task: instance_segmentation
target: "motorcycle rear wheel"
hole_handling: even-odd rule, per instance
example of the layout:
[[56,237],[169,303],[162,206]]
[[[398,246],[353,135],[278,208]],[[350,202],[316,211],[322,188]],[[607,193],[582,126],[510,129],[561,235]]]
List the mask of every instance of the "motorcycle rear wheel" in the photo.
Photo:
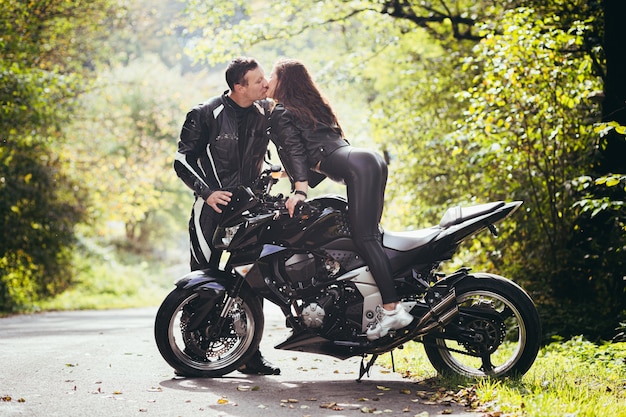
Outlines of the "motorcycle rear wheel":
[[[456,374],[470,378],[490,377],[494,378],[519,377],[529,370],[537,356],[541,342],[541,327],[538,313],[532,300],[518,285],[507,279],[496,275],[481,274],[480,278],[468,277],[459,282],[455,288],[459,309],[467,313],[463,322],[455,323],[478,332],[484,339],[478,343],[462,342],[435,336],[425,336],[423,341],[425,351],[430,362],[440,374]],[[472,312],[477,314],[472,319]]]
[[247,291],[242,292],[232,303],[217,337],[209,336],[216,333],[215,325],[223,307],[230,297],[226,294],[223,299],[219,300],[198,328],[190,331],[186,326],[190,319],[205,301],[192,289],[175,288],[163,301],[157,313],[155,324],[155,338],[159,351],[168,364],[174,368],[177,374],[182,376],[211,378],[223,376],[237,369],[246,362],[258,348],[264,327],[264,318],[262,306],[258,297]]

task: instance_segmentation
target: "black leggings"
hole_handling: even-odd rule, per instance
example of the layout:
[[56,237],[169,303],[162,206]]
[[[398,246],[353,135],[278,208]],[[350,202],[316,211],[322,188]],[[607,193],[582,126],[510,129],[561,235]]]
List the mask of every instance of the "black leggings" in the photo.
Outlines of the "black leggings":
[[347,188],[348,212],[354,243],[370,269],[381,294],[383,304],[395,302],[399,300],[394,286],[390,262],[382,247],[379,225],[383,213],[384,196],[388,173],[387,166],[382,156],[369,150],[345,146],[337,149],[330,155],[321,161],[320,170],[334,181],[345,183]]

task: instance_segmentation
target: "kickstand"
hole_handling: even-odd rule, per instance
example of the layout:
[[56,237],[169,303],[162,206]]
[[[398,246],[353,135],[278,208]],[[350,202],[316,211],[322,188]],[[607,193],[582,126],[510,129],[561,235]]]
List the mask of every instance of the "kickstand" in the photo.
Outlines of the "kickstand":
[[366,366],[364,366],[364,362],[365,356],[362,357],[360,366],[359,377],[356,381],[361,382],[362,377],[366,374],[367,374],[369,378],[369,373],[370,369],[378,357],[379,355],[374,353],[372,357],[369,361]]

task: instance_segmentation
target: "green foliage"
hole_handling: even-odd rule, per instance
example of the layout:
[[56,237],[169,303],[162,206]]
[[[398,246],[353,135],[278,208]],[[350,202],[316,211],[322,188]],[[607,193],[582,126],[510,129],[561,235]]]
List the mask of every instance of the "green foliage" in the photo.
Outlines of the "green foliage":
[[9,0],[0,5],[0,107],[0,224],[3,236],[0,251],[2,282],[0,286],[0,311],[12,311],[31,308],[34,302],[62,291],[72,282],[70,254],[74,240],[74,225],[83,218],[82,194],[68,178],[63,164],[55,150],[54,143],[62,140],[61,127],[69,119],[74,103],[73,98],[82,88],[83,77],[94,64],[95,51],[102,52],[93,41],[103,34],[98,28],[110,15],[109,1],[101,1],[86,3],[74,1],[25,2]]
[[0,259],[0,301],[1,311],[6,312],[13,312],[22,310],[26,307],[32,306],[39,299],[38,290],[38,283],[34,276],[36,268],[30,261],[28,256],[23,253],[9,253]]
[[186,112],[204,97],[195,97],[207,83],[199,77],[184,81],[179,78],[175,69],[169,70],[152,55],[126,66],[102,72],[89,91],[81,97],[82,116],[67,128],[67,137],[71,139],[61,151],[72,163],[71,170],[83,187],[89,190],[90,199],[88,206],[91,232],[84,233],[119,237],[111,227],[117,224],[122,224],[122,236],[138,250],[141,242],[147,250],[154,237],[149,234],[156,232],[160,226],[151,219],[165,211],[188,213],[191,193],[183,194],[187,190],[177,178],[172,167],[176,146],[176,140]]
[[[571,227],[573,198],[569,182],[585,170],[588,157],[587,150],[592,139],[591,126],[579,123],[589,111],[584,101],[588,93],[600,87],[590,72],[591,62],[584,57],[578,57],[562,52],[581,39],[555,28],[551,21],[532,20],[533,11],[526,10],[509,14],[503,23],[505,30],[502,35],[489,36],[475,48],[475,55],[466,60],[464,70],[476,73],[474,86],[460,96],[468,105],[466,115],[448,145],[452,147],[452,154],[469,153],[472,166],[466,165],[465,170],[475,178],[474,184],[479,190],[490,189],[490,198],[498,197],[497,192],[504,192],[526,201],[526,214],[522,228],[530,226],[547,238],[545,248],[550,248],[548,260],[553,268],[558,265],[558,248],[562,247]],[[479,181],[484,178],[489,178],[488,188]]]
[[0,227],[3,236],[0,245],[0,274],[3,278],[0,284],[0,310],[11,311],[26,307],[41,298],[56,294],[65,289],[72,279],[69,256],[73,241],[73,225],[82,218],[81,206],[77,200],[70,182],[65,178],[60,170],[58,161],[50,157],[42,158],[48,148],[45,143],[20,143],[15,140],[5,143],[0,149]]
[[[516,215],[517,227],[510,237],[517,245],[519,256],[509,252],[503,259],[502,272],[515,277],[533,291],[549,336],[553,332],[568,336],[577,332],[609,338],[617,325],[616,319],[623,308],[623,284],[607,267],[599,247],[580,246],[582,232],[579,220],[577,181],[580,176],[588,173],[593,161],[596,138],[591,124],[599,118],[599,111],[585,98],[602,87],[592,71],[593,64],[590,56],[573,53],[583,41],[584,23],[577,24],[569,31],[562,31],[557,24],[558,18],[537,18],[533,11],[522,9],[508,15],[502,22],[503,34],[487,36],[474,50],[474,56],[465,60],[465,70],[475,74],[474,86],[461,95],[469,110],[448,143],[453,155],[458,154],[471,161],[471,165],[461,165],[460,176],[471,178],[470,190],[492,199],[513,198],[525,201],[524,210]],[[598,262],[590,264],[589,254],[597,254]],[[619,233],[620,228],[609,228],[609,233]]]

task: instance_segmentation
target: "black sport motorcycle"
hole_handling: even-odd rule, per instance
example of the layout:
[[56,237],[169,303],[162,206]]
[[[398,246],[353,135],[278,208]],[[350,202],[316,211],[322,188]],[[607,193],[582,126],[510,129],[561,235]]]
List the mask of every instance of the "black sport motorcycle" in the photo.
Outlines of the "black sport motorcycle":
[[313,198],[297,208],[297,215],[291,218],[284,207],[285,196],[269,194],[278,179],[280,167],[275,165],[261,174],[254,186],[237,188],[219,223],[212,242],[229,253],[225,269],[194,271],[182,277],[160,306],[155,321],[155,337],[161,356],[181,375],[197,377],[218,377],[234,371],[247,361],[257,349],[263,332],[264,320],[261,297],[280,307],[293,333],[274,348],[322,354],[344,359],[358,355],[362,357],[358,381],[368,372],[378,356],[411,341],[422,342],[428,359],[438,372],[469,377],[520,377],[532,366],[540,347],[541,331],[539,315],[530,297],[515,283],[503,277],[488,273],[472,273],[467,267],[447,275],[438,272],[440,263],[451,258],[463,240],[486,228],[497,236],[495,224],[512,214],[523,202],[495,202],[468,207],[449,208],[438,225],[420,230],[401,232],[383,231],[382,242],[392,266],[395,284],[404,308],[416,318],[410,325],[373,341],[367,339],[366,330],[375,323],[381,298],[374,279],[353,245],[347,214],[347,201],[338,195]]

